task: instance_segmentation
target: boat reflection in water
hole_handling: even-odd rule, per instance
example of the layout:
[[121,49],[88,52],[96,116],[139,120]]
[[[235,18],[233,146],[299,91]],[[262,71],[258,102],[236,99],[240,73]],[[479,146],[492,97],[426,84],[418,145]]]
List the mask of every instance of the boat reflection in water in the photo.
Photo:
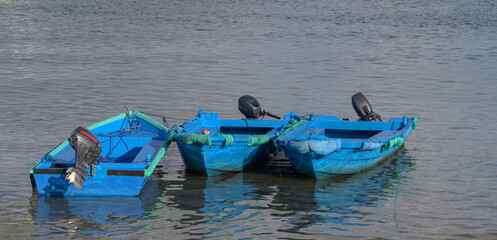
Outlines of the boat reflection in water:
[[[397,154],[389,158],[382,165],[362,173],[350,175],[337,175],[319,179],[288,178],[288,180],[279,186],[278,192],[273,202],[276,203],[275,208],[283,212],[287,210],[287,214],[281,214],[283,225],[277,230],[281,232],[350,237],[368,237],[360,236],[362,228],[372,225],[379,224],[384,226],[385,222],[380,222],[374,219],[368,219],[373,212],[382,212],[382,210],[375,209],[385,204],[392,204],[396,197],[399,184],[403,181],[402,175],[416,163],[404,155],[403,147]],[[390,210],[386,215],[394,215]],[[395,221],[392,217],[392,226]],[[362,230],[367,234],[368,230]]]
[[408,180],[405,173],[416,163],[409,157],[404,155],[402,148],[397,155],[387,160],[381,165],[359,174],[316,179],[294,174],[288,165],[271,168],[260,168],[256,171],[246,172],[229,172],[212,176],[191,173],[185,174],[156,176],[138,197],[49,197],[33,195],[30,212],[35,223],[36,236],[47,236],[76,237],[95,236],[139,238],[145,236],[163,239],[167,232],[167,238],[177,238],[182,239],[207,237],[268,238],[327,238],[331,236],[362,237],[371,233],[370,228],[395,226],[393,216],[390,223],[374,218],[379,214],[391,216],[397,188],[400,183]]
[[35,193],[30,200],[31,206],[29,211],[33,219],[36,231],[33,236],[57,237],[66,238],[70,237],[101,236],[128,236],[139,231],[145,227],[145,223],[139,222],[151,211],[158,201],[157,197],[159,194],[159,180],[153,176],[138,197],[122,196],[95,197],[79,196],[75,197],[51,196],[40,195]]
[[[360,232],[355,228],[378,224],[384,224],[368,218],[377,208],[385,203],[390,205],[395,198],[398,184],[402,181],[401,177],[406,170],[413,166],[414,162],[403,154],[405,150],[401,149],[398,154],[386,160],[382,165],[365,172],[357,174],[317,179],[296,175],[290,172],[250,172],[230,173],[209,177],[198,175],[186,174],[184,181],[170,182],[174,189],[165,193],[178,209],[185,214],[179,219],[183,234],[191,234],[197,236],[217,237],[224,236],[243,236],[243,232],[248,231],[252,235],[265,234],[291,237],[296,234],[324,236],[348,236],[357,237]],[[349,229],[355,229],[352,233]]]
[[[185,180],[178,183],[181,187],[176,193],[172,193],[175,197],[171,199],[181,210],[192,210],[197,213],[191,216],[196,219],[203,219],[208,223],[216,223],[226,221],[250,219],[252,214],[246,210],[263,209],[268,208],[272,196],[276,192],[274,188],[264,186],[255,175],[242,172],[226,172],[226,173],[209,176],[192,173],[185,176]],[[245,215],[241,218],[240,219],[240,215]]]

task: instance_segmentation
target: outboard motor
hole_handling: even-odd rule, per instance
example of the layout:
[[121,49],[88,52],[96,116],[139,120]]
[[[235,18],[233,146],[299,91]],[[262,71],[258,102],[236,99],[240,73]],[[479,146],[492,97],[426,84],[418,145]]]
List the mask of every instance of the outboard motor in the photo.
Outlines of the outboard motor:
[[369,102],[364,95],[363,95],[360,91],[352,96],[352,104],[354,109],[358,115],[361,121],[382,121],[381,116],[373,111],[372,107]]
[[262,110],[260,105],[258,101],[253,97],[249,95],[245,95],[241,97],[240,97],[238,101],[238,108],[241,113],[248,119],[258,119],[267,115],[268,116],[278,119],[282,119],[280,117],[269,113],[264,110]]
[[72,133],[69,139],[68,138],[69,143],[75,151],[75,167],[67,169],[67,173],[66,180],[67,178],[71,184],[72,182],[75,188],[82,189],[85,179],[87,175],[87,169],[91,166],[95,167],[97,158],[100,156],[102,147],[98,139],[92,132],[87,129],[83,127],[77,127]]

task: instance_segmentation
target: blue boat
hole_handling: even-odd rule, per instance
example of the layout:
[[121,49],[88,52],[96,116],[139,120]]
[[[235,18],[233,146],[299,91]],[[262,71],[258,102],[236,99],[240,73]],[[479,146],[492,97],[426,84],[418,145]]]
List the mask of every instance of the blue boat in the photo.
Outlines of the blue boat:
[[[310,114],[306,123],[296,130],[290,131],[278,137],[277,143],[284,150],[285,156],[289,158],[294,171],[319,178],[333,174],[354,174],[369,169],[397,151],[404,143],[411,132],[416,128],[417,118],[394,118],[386,122],[382,121],[381,116],[373,112],[369,103],[361,93],[354,95],[352,102],[361,120],[355,121],[342,120],[338,117],[332,116],[317,116]],[[291,112],[291,117],[296,119],[303,118]]]
[[150,178],[155,168],[163,156],[170,143],[167,137],[168,129],[149,117],[137,111],[129,111],[92,125],[87,128],[81,127],[74,130],[70,138],[64,141],[43,157],[30,171],[33,190],[42,195],[98,196],[137,196]]
[[215,112],[205,112],[202,108],[195,117],[180,125],[173,126],[170,131],[170,139],[176,142],[187,170],[192,170],[209,175],[214,175],[229,171],[233,171],[237,172],[246,170],[256,163],[275,151],[274,140],[281,134],[289,129],[289,120],[259,120],[267,115],[271,116],[266,111],[261,111],[259,103],[252,96],[244,95],[239,100],[239,109],[246,117],[246,119],[220,119],[219,115]]

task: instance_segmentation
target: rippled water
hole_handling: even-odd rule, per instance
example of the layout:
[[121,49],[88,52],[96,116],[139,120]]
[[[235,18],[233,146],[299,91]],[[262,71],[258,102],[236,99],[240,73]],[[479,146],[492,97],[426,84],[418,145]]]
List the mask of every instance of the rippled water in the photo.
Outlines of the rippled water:
[[[497,137],[495,118],[497,107],[497,3],[493,1],[460,0],[450,1],[373,1],[363,0],[341,1],[257,1],[61,0],[0,0],[0,234],[7,238],[27,238],[31,236],[65,238],[92,236],[111,238],[237,238],[328,239],[332,237],[365,237],[395,239],[497,238],[497,169],[495,141]],[[420,123],[399,155],[362,174],[317,180],[294,176],[286,167],[262,169],[211,178],[186,173],[177,147],[172,145],[156,171],[153,181],[138,198],[48,198],[32,194],[28,171],[43,155],[68,136],[75,127],[89,125],[124,111],[124,107],[149,113],[167,116],[171,125],[191,118],[200,108],[220,113],[225,118],[240,118],[237,108],[237,97],[246,94],[254,95],[264,108],[280,115],[296,112],[354,117],[349,96],[361,90],[384,118],[403,116],[418,117]]]

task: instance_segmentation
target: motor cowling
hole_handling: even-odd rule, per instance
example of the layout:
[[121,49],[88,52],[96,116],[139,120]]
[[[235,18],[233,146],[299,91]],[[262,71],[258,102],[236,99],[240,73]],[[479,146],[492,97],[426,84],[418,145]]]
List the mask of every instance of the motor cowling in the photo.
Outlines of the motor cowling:
[[259,119],[263,115],[262,111],[261,106],[257,100],[253,97],[249,95],[245,95],[241,97],[240,97],[238,101],[238,108],[241,113],[248,119]]
[[382,121],[381,117],[382,116],[374,112],[371,105],[365,96],[360,92],[358,92],[352,96],[352,104],[355,111],[358,115],[361,121]]
[[75,188],[82,189],[85,179],[87,175],[87,170],[91,165],[95,165],[98,157],[100,156],[102,147],[98,139],[92,132],[87,129],[83,127],[77,127],[72,133],[68,140],[68,141],[71,146],[75,151],[75,167],[67,169],[67,173],[66,180],[67,178],[71,184],[72,182]]
[[261,106],[257,100],[253,97],[249,95],[245,95],[241,97],[240,97],[238,101],[238,108],[241,113],[247,118],[245,119],[258,119],[267,115],[268,116],[278,119],[280,119],[280,117],[269,113],[264,110],[262,110]]

